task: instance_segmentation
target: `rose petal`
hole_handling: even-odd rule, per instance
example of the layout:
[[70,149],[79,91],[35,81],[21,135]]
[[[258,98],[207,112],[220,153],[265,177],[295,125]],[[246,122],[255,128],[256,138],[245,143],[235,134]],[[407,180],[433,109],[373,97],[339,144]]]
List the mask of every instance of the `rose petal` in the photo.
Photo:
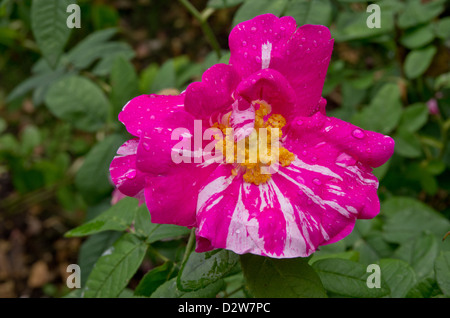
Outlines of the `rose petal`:
[[196,118],[208,118],[218,112],[226,112],[230,107],[233,102],[232,95],[233,92],[239,82],[239,77],[232,66],[224,64],[215,64],[203,74],[201,82],[195,82],[190,84],[186,90],[185,109]]
[[265,14],[257,16],[253,19],[241,23],[234,27],[229,36],[230,59],[229,63],[235,67],[241,78],[245,78],[261,69],[272,68],[272,64],[273,60],[280,56],[285,44],[296,30],[296,21],[291,17],[285,17],[279,18],[272,14]]
[[184,108],[184,95],[168,95],[170,96],[150,94],[152,95],[142,95],[134,98],[127,103],[119,114],[119,119],[125,126],[128,132],[133,135],[139,137],[143,132],[147,132],[148,130],[157,128],[161,122],[165,122],[165,118],[170,115],[171,117],[175,113],[185,113]]
[[136,138],[127,141],[117,151],[118,156],[114,157],[109,169],[112,181],[118,190],[123,194],[134,197],[139,197],[144,187],[145,181],[145,174],[140,171],[136,168],[136,149],[140,139]]

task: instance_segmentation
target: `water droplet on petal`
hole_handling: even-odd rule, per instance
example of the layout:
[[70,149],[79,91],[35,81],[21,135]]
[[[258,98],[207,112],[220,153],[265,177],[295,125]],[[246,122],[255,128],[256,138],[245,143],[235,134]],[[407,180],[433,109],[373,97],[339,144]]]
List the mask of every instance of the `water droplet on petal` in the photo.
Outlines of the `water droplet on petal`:
[[306,38],[304,37],[302,37],[301,40],[302,42],[306,42]]
[[313,178],[313,183],[317,185],[321,185],[321,181],[319,179],[315,178],[314,180]]
[[244,40],[242,43],[242,46],[244,46],[244,48],[247,44],[246,40],[245,42]]
[[146,151],[150,151],[151,148],[149,143],[145,142],[143,143],[143,147]]
[[136,176],[136,170],[129,170],[126,174],[125,172],[125,177],[128,179],[134,179]]
[[299,126],[303,124],[303,121],[300,119],[299,118],[296,122],[297,125]]
[[359,129],[355,129],[352,133],[353,137],[360,139],[364,138],[365,136],[364,132],[363,131]]
[[256,32],[257,30],[257,28],[256,27],[252,27],[251,30],[252,32]]
[[317,47],[318,45],[317,41],[315,39],[313,42],[314,47]]
[[141,135],[142,131],[141,129],[138,129],[136,132],[138,136]]

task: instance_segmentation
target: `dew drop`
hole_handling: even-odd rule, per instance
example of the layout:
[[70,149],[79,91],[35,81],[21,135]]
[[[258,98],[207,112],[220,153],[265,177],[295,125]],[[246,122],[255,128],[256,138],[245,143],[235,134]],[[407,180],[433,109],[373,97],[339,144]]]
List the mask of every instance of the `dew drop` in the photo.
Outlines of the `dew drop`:
[[142,131],[141,129],[138,129],[136,132],[138,136],[141,135]]
[[304,37],[302,37],[301,40],[302,42],[306,42],[306,38]]
[[126,178],[129,179],[134,179],[136,176],[136,170],[129,170],[125,175]]
[[313,42],[314,47],[317,47],[318,45],[317,41],[315,39]]
[[296,122],[297,125],[299,126],[303,124],[303,121],[300,119],[299,118]]
[[149,146],[151,145],[145,142],[143,143],[143,147],[146,151],[150,151],[151,147]]
[[352,133],[353,137],[360,139],[364,138],[365,136],[364,132],[363,131],[359,129],[355,129]]
[[303,156],[306,156],[307,155],[307,151],[305,150],[303,150],[302,153]]
[[247,44],[246,40],[245,42],[244,40],[242,43],[242,46],[244,46],[244,48]]
[[314,180],[313,178],[313,183],[317,185],[321,185],[321,181],[319,179],[315,178]]
[[251,30],[252,32],[256,32],[257,30],[257,28],[256,27],[252,27]]

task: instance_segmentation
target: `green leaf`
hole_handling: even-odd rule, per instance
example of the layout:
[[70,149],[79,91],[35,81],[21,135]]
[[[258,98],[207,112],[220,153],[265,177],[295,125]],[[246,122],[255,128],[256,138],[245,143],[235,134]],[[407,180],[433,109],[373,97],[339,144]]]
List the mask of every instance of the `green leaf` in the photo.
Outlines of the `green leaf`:
[[444,10],[445,6],[444,7],[445,0],[438,0],[426,2],[422,2],[421,0],[409,0],[403,11],[400,14],[398,18],[398,26],[403,29],[409,28],[417,25],[425,23],[431,20],[438,15]]
[[368,234],[363,236],[355,242],[353,248],[359,252],[360,257],[359,261],[364,264],[369,264],[374,263],[380,259],[384,257],[388,257],[392,254],[393,250],[390,246],[382,236],[380,231],[373,231]]
[[390,290],[390,297],[395,298],[404,298],[408,292],[416,283],[416,275],[414,271],[409,264],[401,260],[393,259],[382,259],[379,263],[382,275],[384,280],[388,286]]
[[409,52],[405,59],[404,70],[406,77],[410,79],[414,79],[422,75],[428,69],[432,62],[433,58],[437,51],[436,47],[432,46],[428,46],[428,47],[420,49],[412,50],[414,51]]
[[428,44],[433,40],[435,36],[432,24],[427,24],[425,25],[419,26],[416,28],[407,30],[404,35],[400,39],[400,43],[406,47],[410,49],[416,49],[424,46]]
[[389,159],[386,163],[381,166],[374,168],[372,172],[379,181],[381,181],[386,174],[389,169],[389,168],[391,164],[391,159]]
[[109,249],[104,252],[95,265],[87,281],[84,296],[86,298],[110,298],[117,297],[122,292],[141,264],[147,249],[147,245],[132,234],[126,233]]
[[67,27],[66,22],[68,15],[66,11],[69,4],[76,2],[69,0],[33,0],[31,7],[31,27],[37,43],[42,53],[50,65],[55,68],[71,33],[71,29]]
[[279,17],[284,11],[288,3],[288,0],[246,0],[239,8],[234,16],[232,24],[234,26],[241,22],[249,20],[259,15],[267,13],[271,13]]
[[369,130],[376,131],[384,134],[388,134],[396,128],[402,114],[402,107],[399,88],[397,84],[389,83],[386,84],[380,89],[372,100],[369,106],[362,109],[362,111],[354,115],[351,120],[352,123],[364,129]]
[[329,26],[331,22],[333,10],[332,3],[328,0],[316,0],[312,1],[308,0],[298,0],[294,1],[289,1],[286,7],[284,14],[290,16],[291,16],[295,19],[298,26],[308,24],[313,24]]
[[142,204],[137,210],[135,217],[135,222],[134,224],[136,235],[143,237],[149,244],[160,240],[167,239],[175,239],[181,236],[189,234],[190,230],[186,227],[179,226],[175,225],[165,224],[156,224],[151,222],[151,217],[146,205]]
[[427,278],[419,282],[407,293],[406,298],[430,298],[440,294],[440,290],[435,280],[431,278]]
[[82,166],[78,171],[75,177],[75,184],[85,199],[89,203],[96,202],[100,198],[110,194],[112,186],[109,180],[109,167],[115,155],[118,148],[122,145],[125,140],[124,136],[118,134],[114,134],[107,137],[95,145],[86,156]]
[[308,263],[311,265],[317,261],[319,260],[331,258],[335,259],[335,258],[351,260],[352,261],[358,262],[359,260],[359,252],[357,251],[351,251],[336,253],[330,253],[322,254],[318,253],[321,251],[317,251],[319,252],[315,252],[311,258]]
[[64,235],[67,237],[87,236],[92,234],[110,230],[123,231],[130,227],[131,224],[134,219],[138,206],[138,202],[135,198],[125,197],[117,203],[94,219],[71,230]]
[[424,103],[415,103],[405,108],[401,117],[399,125],[399,129],[411,132],[415,132],[419,130],[427,122],[429,113],[427,105]]
[[337,16],[336,27],[331,29],[331,33],[336,42],[341,42],[354,40],[373,39],[382,35],[391,33],[394,29],[394,10],[388,6],[393,1],[389,1],[387,4],[383,3],[379,3],[381,12],[380,17],[380,28],[369,28],[367,25],[367,20],[372,13],[368,12],[363,12],[341,11]]
[[207,7],[216,9],[220,9],[232,7],[242,3],[245,0],[208,0]]
[[437,159],[433,159],[431,160],[426,162],[425,169],[426,167],[426,171],[433,175],[439,175],[445,171],[445,164],[444,162]]
[[201,289],[223,278],[232,271],[239,262],[239,257],[231,251],[218,249],[211,252],[201,253],[192,252],[178,275],[178,289],[184,291],[192,291]]
[[110,42],[106,42],[110,39],[117,33],[117,29],[113,28],[108,29],[100,30],[88,35],[88,36],[81,41],[73,48],[67,53],[66,57],[69,63],[71,63],[75,68],[80,69],[84,69],[88,67],[96,60],[103,57],[106,54],[112,51],[116,52],[118,48],[122,47],[122,44],[118,43]]
[[189,292],[185,292],[178,290],[177,285],[177,278],[175,277],[170,280],[159,287],[151,296],[151,298],[215,298],[218,293],[225,288],[224,280],[219,280],[214,283],[209,285],[205,288],[194,291]]
[[255,297],[262,298],[319,298],[326,297],[326,293],[319,278],[310,265],[308,265],[308,259],[304,258],[280,259],[276,259],[249,254],[241,255],[241,265],[248,289]]
[[450,296],[450,252],[444,252],[436,258],[435,266],[435,270],[436,280],[440,288],[445,295]]
[[393,137],[395,141],[395,152],[400,155],[409,158],[416,158],[422,156],[422,150],[420,141],[418,137],[413,133],[406,130],[399,129],[397,133]]
[[425,232],[429,232],[441,239],[450,227],[450,221],[422,202],[408,197],[392,197],[383,202],[381,208],[381,212],[386,218],[383,228],[383,237],[390,242],[402,244],[410,241]]
[[114,243],[122,234],[121,232],[111,231],[106,231],[101,233],[95,234],[91,236],[81,245],[78,256],[78,263],[80,267],[82,275],[81,276],[81,286],[84,287],[87,280],[94,266],[97,261],[105,251],[111,247]]
[[417,238],[404,243],[397,249],[393,256],[403,260],[410,264],[416,273],[419,280],[426,277],[432,273],[433,269],[434,261],[438,253],[438,246],[437,239],[434,235],[428,234],[429,235],[424,234],[417,237]]
[[98,86],[91,81],[84,77],[73,75],[75,76],[66,77],[51,85],[45,98],[46,105],[52,114],[61,119],[69,122],[79,129],[90,132],[96,131],[102,127],[105,123],[109,107],[109,103],[106,97]]
[[46,72],[42,74],[35,75],[25,80],[15,87],[11,93],[7,96],[7,102],[10,102],[19,97],[23,96],[29,92],[33,90],[37,89],[45,85],[46,87],[50,84],[61,78],[65,74],[63,69],[58,69],[58,70]]
[[29,156],[36,146],[37,146],[42,142],[42,138],[40,130],[35,126],[33,125],[27,125],[21,133],[21,151],[24,156]]
[[157,63],[152,63],[142,71],[141,70],[139,81],[140,93],[143,94],[149,94],[153,81],[155,80],[158,72],[159,67]]
[[139,83],[138,78],[133,65],[126,59],[122,56],[118,56],[115,60],[110,74],[112,90],[111,88],[111,102],[113,106],[114,112],[114,118],[116,118],[118,114],[127,102],[138,95],[139,95]]
[[373,298],[382,297],[388,295],[390,291],[381,274],[381,284],[380,288],[369,288],[367,284],[367,280],[370,274],[365,266],[361,264],[347,260],[341,259],[324,259],[314,263],[313,267],[320,277],[325,288],[325,289],[334,294],[342,296],[360,298]]
[[450,39],[450,17],[448,17],[438,20],[435,26],[435,30],[436,36],[444,40]]
[[150,93],[157,93],[163,89],[172,88],[176,88],[176,79],[175,68],[173,59],[170,59],[163,64],[160,68],[151,86]]
[[135,55],[134,51],[127,43],[123,42],[115,42],[114,45],[117,46],[117,49],[106,52],[102,59],[96,64],[92,71],[92,73],[98,76],[106,76],[110,74],[114,62],[119,55],[130,61]]
[[135,290],[133,295],[139,296],[150,297],[158,288],[160,286],[173,277],[174,271],[174,264],[169,261],[162,265],[154,268],[147,273],[145,275],[141,280]]

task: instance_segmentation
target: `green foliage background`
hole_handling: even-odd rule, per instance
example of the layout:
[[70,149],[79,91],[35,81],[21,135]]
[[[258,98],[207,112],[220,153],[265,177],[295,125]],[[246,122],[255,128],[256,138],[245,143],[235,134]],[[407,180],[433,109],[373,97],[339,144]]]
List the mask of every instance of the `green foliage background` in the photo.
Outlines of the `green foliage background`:
[[[59,234],[68,238],[83,237],[76,261],[82,268],[82,288],[71,291],[63,288],[43,290],[45,295],[57,297],[403,297],[425,298],[450,296],[450,239],[444,239],[450,228],[450,54],[450,9],[444,0],[420,1],[284,0],[130,1],[121,8],[116,1],[77,1],[81,8],[81,29],[68,29],[66,7],[72,0],[1,0],[0,8],[0,221],[25,213],[37,205],[48,213],[62,215],[67,230]],[[227,34],[237,23],[267,12],[293,16],[299,24],[323,24],[331,29],[335,46],[323,93],[328,101],[328,114],[353,123],[363,128],[394,136],[396,143],[395,154],[386,165],[374,170],[380,181],[381,214],[372,220],[359,220],[352,234],[341,241],[323,248],[308,259],[278,260],[249,255],[240,257],[224,249],[202,254],[193,253],[189,230],[175,226],[152,224],[145,206],[139,207],[135,199],[126,198],[111,206],[112,187],[108,177],[108,167],[119,145],[129,137],[116,118],[124,104],[134,96],[163,91],[180,92],[213,64],[228,61]],[[382,288],[370,289],[366,286],[368,264],[379,264],[382,275]],[[381,7],[381,28],[368,29],[366,8],[372,2]],[[0,233],[6,238],[11,230],[4,226]],[[437,103],[438,112],[431,112],[428,106]]]

